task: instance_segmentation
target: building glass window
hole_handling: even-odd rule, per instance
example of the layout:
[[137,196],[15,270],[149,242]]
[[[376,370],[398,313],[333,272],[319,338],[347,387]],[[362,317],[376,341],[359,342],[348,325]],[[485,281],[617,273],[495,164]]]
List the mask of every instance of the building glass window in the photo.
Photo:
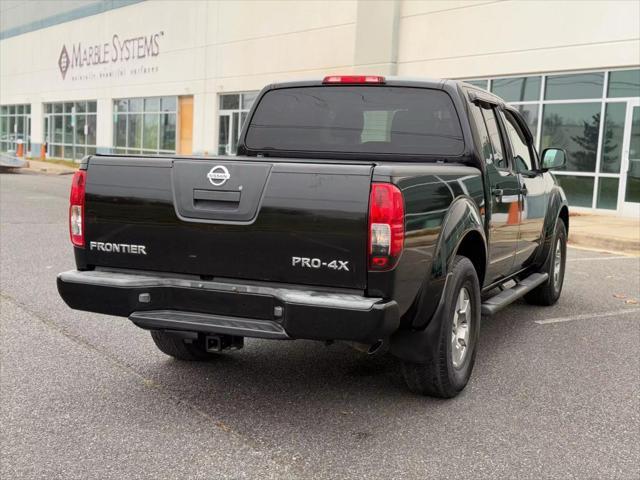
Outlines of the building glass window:
[[544,106],[543,115],[541,149],[560,146],[567,151],[567,164],[564,169],[569,171],[586,172],[595,172],[599,130],[599,122],[601,105],[597,103],[570,103],[566,104],[549,104]]
[[[627,126],[630,105],[635,105],[640,96],[640,67],[630,69],[609,71],[554,74],[526,77],[478,79],[465,81],[481,88],[487,88],[510,103],[520,111],[532,133],[539,151],[550,146],[564,148],[567,152],[567,167],[561,171],[554,171],[554,175],[566,190],[570,206],[613,210],[624,208],[618,201],[636,201],[638,196],[637,166],[640,162],[624,158],[622,144]],[[628,166],[622,172],[626,159]],[[635,137],[632,129],[631,144]],[[624,184],[625,192],[619,192]],[[633,110],[640,112],[640,107]]]
[[604,72],[598,72],[594,73],[589,73],[548,76],[546,80],[545,99],[550,100],[587,99],[596,98],[600,98],[603,96],[604,76]]
[[177,97],[154,97],[119,99],[114,100],[114,117],[113,140],[114,149],[117,153],[130,154],[148,154],[152,155],[176,153]]
[[619,97],[640,97],[640,69],[633,69],[635,70],[614,71],[610,73],[608,87],[608,97],[612,98]]
[[605,119],[602,143],[601,154],[600,172],[605,173],[619,173],[621,165],[622,148],[626,110],[626,103],[608,103],[605,108]]
[[31,150],[31,124],[30,122],[31,104],[23,104],[21,105],[4,105],[0,106],[0,152],[8,152],[15,153],[18,149],[18,141],[22,139],[24,147],[24,154]]
[[44,138],[47,148],[47,156],[51,158],[58,158],[72,160],[79,160],[88,155],[96,153],[96,140],[97,114],[96,101],[91,100],[87,101],[48,103],[44,105]]
[[597,200],[596,207],[602,209],[616,210],[617,206],[619,181],[618,178],[611,178],[603,177],[599,179]]
[[237,144],[242,127],[250,109],[258,95],[258,92],[246,92],[240,93],[220,95],[218,126],[218,154],[225,155],[236,155]]
[[473,79],[469,80],[462,80],[465,82],[476,87],[483,89],[488,90],[488,80],[486,79]]
[[491,83],[491,91],[506,101],[509,102],[534,101],[539,100],[541,84],[541,77],[538,76],[534,77],[526,77],[508,78],[494,79]]

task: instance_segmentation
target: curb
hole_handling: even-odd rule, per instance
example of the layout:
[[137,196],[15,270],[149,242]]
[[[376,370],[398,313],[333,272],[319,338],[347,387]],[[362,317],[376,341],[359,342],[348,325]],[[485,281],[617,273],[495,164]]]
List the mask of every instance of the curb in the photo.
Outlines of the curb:
[[640,255],[640,241],[638,240],[615,238],[608,237],[604,238],[591,235],[570,233],[569,236],[569,244],[613,252],[617,252],[635,255]]
[[72,175],[76,171],[50,171],[46,169],[26,168],[18,171],[17,173],[25,174],[46,175],[55,176]]
[[47,164],[47,162],[42,162],[28,161],[26,166],[22,170],[23,173],[39,174],[54,175],[69,175],[74,174],[77,169],[74,169],[66,166],[55,164]]

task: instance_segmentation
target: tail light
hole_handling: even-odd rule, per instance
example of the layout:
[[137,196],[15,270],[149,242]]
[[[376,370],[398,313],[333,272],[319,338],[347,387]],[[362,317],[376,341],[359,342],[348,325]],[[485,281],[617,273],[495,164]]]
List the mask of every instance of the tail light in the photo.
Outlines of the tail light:
[[70,234],[71,241],[74,246],[84,247],[84,217],[85,197],[86,171],[82,170],[78,170],[73,177],[70,196],[69,218]]
[[325,84],[384,84],[386,80],[384,76],[366,75],[334,75],[324,77],[323,82]]
[[373,183],[370,195],[369,212],[369,269],[377,271],[390,270],[395,266],[402,252],[404,244],[404,205],[402,193],[395,185],[388,183]]

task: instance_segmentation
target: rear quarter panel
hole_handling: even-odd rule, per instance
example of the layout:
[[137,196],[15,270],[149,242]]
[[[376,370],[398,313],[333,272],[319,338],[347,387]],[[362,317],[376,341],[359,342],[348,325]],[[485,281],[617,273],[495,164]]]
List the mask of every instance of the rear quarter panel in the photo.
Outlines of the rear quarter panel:
[[484,203],[484,193],[481,171],[475,168],[458,164],[388,164],[377,165],[374,171],[373,181],[389,181],[397,185],[403,193],[405,205],[405,243],[403,253],[396,268],[390,272],[368,272],[368,295],[392,298],[398,302],[405,323],[411,323],[413,311],[417,309],[419,302],[425,303],[420,310],[423,315],[435,311],[445,280],[447,264],[457,245],[456,240],[470,228],[477,228],[481,222],[480,209]]

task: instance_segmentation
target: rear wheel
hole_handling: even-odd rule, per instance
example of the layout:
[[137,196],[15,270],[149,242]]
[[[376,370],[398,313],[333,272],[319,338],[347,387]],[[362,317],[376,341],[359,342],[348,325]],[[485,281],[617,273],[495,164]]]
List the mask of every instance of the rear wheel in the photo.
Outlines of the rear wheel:
[[428,356],[426,363],[402,362],[402,370],[407,385],[412,392],[443,398],[455,397],[468,383],[474,364],[480,325],[480,287],[476,271],[471,261],[467,257],[457,256],[454,261],[451,277],[448,282],[444,300],[445,304],[440,316],[431,320],[440,322],[438,342]]
[[567,235],[565,224],[561,219],[558,219],[556,224],[552,249],[549,256],[540,271],[548,274],[549,277],[547,281],[532,291],[525,295],[525,300],[531,304],[549,306],[555,304],[561,295],[565,271]]
[[177,335],[153,329],[150,333],[153,340],[160,351],[179,360],[190,361],[203,361],[213,359],[217,354],[206,351],[204,336],[199,335],[197,339],[186,339]]

